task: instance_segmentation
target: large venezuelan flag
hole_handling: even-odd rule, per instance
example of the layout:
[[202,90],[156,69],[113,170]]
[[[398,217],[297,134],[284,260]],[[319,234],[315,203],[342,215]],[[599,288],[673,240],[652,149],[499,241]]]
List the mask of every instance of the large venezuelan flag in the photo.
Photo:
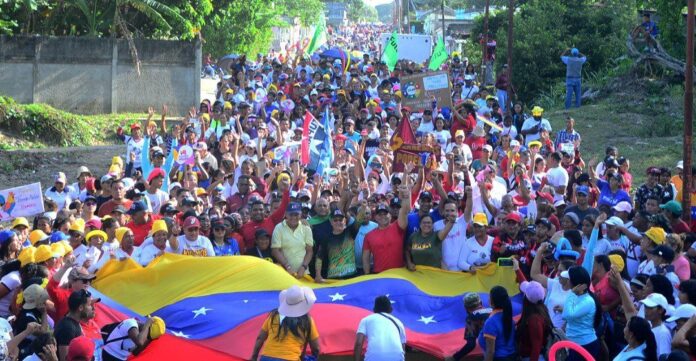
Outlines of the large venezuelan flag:
[[479,292],[484,303],[488,305],[488,292],[495,284],[505,287],[513,298],[514,314],[520,313],[521,298],[512,269],[491,265],[473,275],[422,267],[413,272],[403,269],[394,269],[383,273],[323,284],[316,284],[308,280],[298,281],[279,267],[261,259],[246,256],[202,258],[166,254],[144,268],[132,261],[111,261],[98,274],[94,286],[103,297],[103,303],[111,309],[126,316],[155,315],[162,317],[166,322],[169,334],[154,343],[138,358],[147,359],[190,359],[183,356],[208,352],[210,359],[228,360],[249,359],[254,342],[267,313],[278,306],[278,295],[280,291],[296,284],[313,287],[318,300],[310,313],[318,325],[322,353],[333,355],[352,354],[356,328],[360,320],[370,314],[376,296],[387,294],[392,301],[395,316],[402,320],[407,329],[408,345],[438,357],[451,354],[462,346],[466,315],[461,297],[468,292]]

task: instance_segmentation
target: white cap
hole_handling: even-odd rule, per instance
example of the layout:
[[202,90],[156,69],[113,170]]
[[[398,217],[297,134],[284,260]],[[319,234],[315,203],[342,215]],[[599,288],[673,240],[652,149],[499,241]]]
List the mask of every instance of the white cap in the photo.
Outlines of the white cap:
[[676,168],[684,170],[683,169],[683,160],[681,160],[677,162]]
[[665,310],[667,315],[671,315],[673,310],[673,306],[669,305],[666,299],[662,294],[656,293],[652,293],[644,299],[639,302],[643,303],[647,307],[655,307],[660,306]]
[[605,224],[613,226],[623,226],[624,224],[624,223],[619,217],[613,216],[607,220],[606,219]]
[[559,199],[554,202],[554,207],[558,207],[562,205],[565,205],[566,204],[564,200],[563,199]]
[[668,322],[673,322],[679,319],[686,319],[690,318],[696,314],[696,306],[689,304],[683,304],[678,307],[672,315],[672,316],[667,319]]
[[174,182],[169,185],[169,192],[170,192],[175,188],[180,188],[183,186],[178,182]]
[[510,147],[512,147],[521,146],[520,142],[518,140],[514,139],[510,141]]
[[614,206],[613,209],[619,212],[623,212],[630,213],[632,210],[633,209],[630,203],[626,201],[621,201]]
[[569,279],[569,272],[567,270],[560,272],[560,277],[567,279]]

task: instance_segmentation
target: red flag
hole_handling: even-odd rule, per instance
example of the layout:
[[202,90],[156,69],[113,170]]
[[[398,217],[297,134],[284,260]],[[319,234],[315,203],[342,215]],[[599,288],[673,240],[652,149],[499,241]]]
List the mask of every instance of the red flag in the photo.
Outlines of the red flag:
[[303,126],[303,134],[301,144],[301,160],[302,164],[306,166],[310,162],[309,141],[309,126],[314,117],[310,112],[306,110]]
[[402,144],[417,144],[416,138],[408,119],[402,119],[398,125],[396,130],[393,135],[390,141],[390,146],[393,152],[400,148]]

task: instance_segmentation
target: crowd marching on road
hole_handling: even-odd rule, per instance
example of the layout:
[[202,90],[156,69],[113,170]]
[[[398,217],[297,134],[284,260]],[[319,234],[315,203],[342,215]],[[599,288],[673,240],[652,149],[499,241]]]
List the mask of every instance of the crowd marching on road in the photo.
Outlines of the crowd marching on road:
[[[183,116],[182,124],[167,126],[168,108],[162,105],[159,123],[152,107],[146,120],[127,123],[116,131],[126,146],[125,156],[115,155],[105,174],[81,167],[56,174],[44,197],[45,211],[30,220],[18,217],[0,231],[0,360],[91,360],[95,347],[85,334],[102,331],[105,345],[97,349],[103,360],[121,360],[138,353],[167,329],[162,318],[129,319],[100,330],[94,323],[96,301],[87,288],[108,261],[131,259],[145,266],[167,252],[198,257],[247,255],[273,262],[298,279],[307,276],[320,283],[401,268],[431,267],[474,274],[491,263],[514,268],[524,300],[520,318],[514,321],[510,297],[506,288],[494,287],[485,303],[477,293],[465,294],[462,306],[467,310],[465,346],[447,359],[462,360],[479,345],[485,361],[548,359],[547,340],[568,339],[601,360],[696,360],[696,222],[684,223],[682,213],[696,213],[696,187],[682,189],[682,174],[696,175],[696,168],[684,169],[682,162],[635,170],[611,143],[599,159],[584,149],[573,118],[567,117],[565,129],[553,129],[540,106],[522,104],[506,91],[508,79],[499,77],[494,87],[480,82],[477,66],[455,52],[442,66],[451,81],[451,108],[430,100],[425,108],[407,107],[403,77],[428,71],[427,66],[401,59],[392,67],[380,59],[379,35],[389,30],[372,24],[332,28],[329,45],[344,44],[348,50],[365,53],[355,61],[303,54],[300,47],[251,59],[239,58],[220,77],[214,99],[206,99]],[[280,293],[280,306],[268,315],[254,347],[253,360],[294,360],[319,354],[320,333],[309,313],[316,299],[311,288],[294,286]],[[388,296],[374,300],[374,313],[361,321],[356,333],[355,360],[404,360],[406,339],[405,326],[393,314]],[[587,55],[570,48],[558,61],[567,64],[567,107],[580,105],[580,74]],[[424,153],[406,156],[399,147],[409,139]],[[646,183],[633,185],[633,171],[646,173]],[[582,360],[581,354],[571,350],[568,360]],[[682,204],[684,192],[690,192],[692,204]]]

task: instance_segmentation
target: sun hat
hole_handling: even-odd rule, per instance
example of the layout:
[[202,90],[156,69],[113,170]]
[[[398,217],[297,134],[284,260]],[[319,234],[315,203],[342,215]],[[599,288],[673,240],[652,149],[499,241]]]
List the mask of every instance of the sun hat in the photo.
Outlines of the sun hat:
[[299,317],[308,313],[317,299],[312,289],[308,287],[301,287],[296,285],[280,292],[279,297],[279,302],[280,304],[278,310],[279,314],[288,317]]
[[85,238],[86,241],[89,242],[91,238],[97,236],[101,237],[103,241],[106,241],[108,238],[107,234],[103,231],[99,230],[94,230],[90,232],[89,232]]
[[520,290],[530,302],[535,303],[542,301],[545,297],[546,292],[544,288],[539,282],[535,281],[525,281],[520,284]]

